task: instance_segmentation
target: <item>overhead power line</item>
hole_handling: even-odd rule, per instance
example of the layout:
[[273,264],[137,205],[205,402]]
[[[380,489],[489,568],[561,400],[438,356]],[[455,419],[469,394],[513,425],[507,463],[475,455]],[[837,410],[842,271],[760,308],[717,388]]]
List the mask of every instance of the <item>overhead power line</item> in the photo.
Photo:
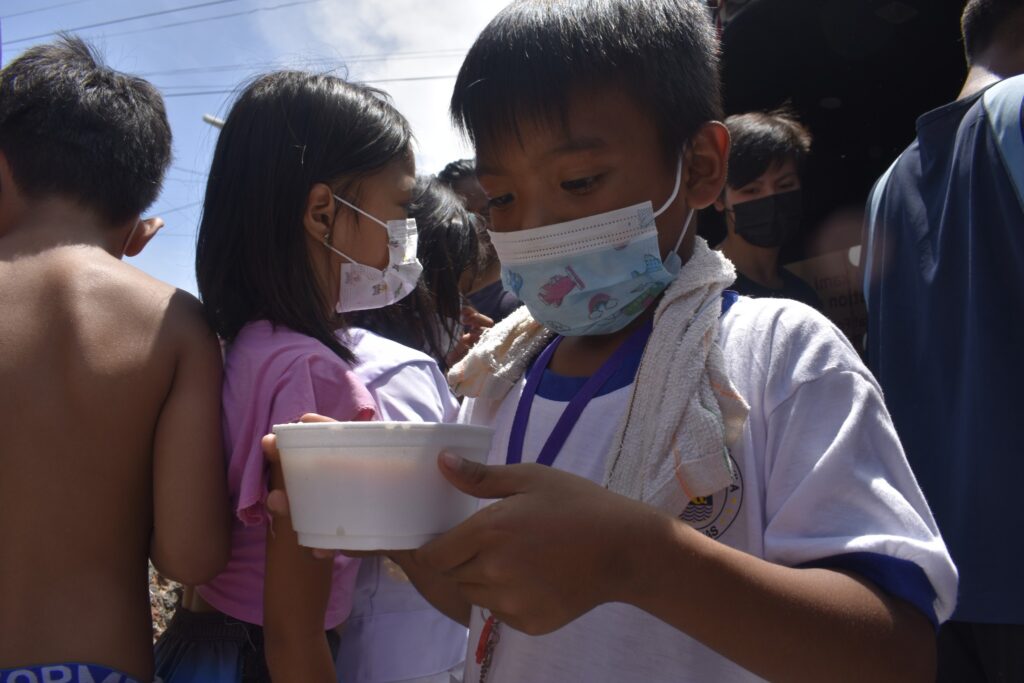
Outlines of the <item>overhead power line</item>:
[[80,4],[91,0],[71,0],[73,1],[60,3],[18,12],[0,17],[0,19],[5,20],[13,18],[42,12],[54,9]]
[[[410,82],[421,81],[428,81],[450,79],[455,79],[458,75],[444,75],[415,77],[372,79],[368,79],[357,82],[377,84],[382,83]],[[209,95],[217,95],[232,94],[238,92],[240,88],[228,88],[226,89],[217,89],[201,91],[164,93],[163,96],[166,99],[184,97],[189,97]]]
[[[106,38],[117,37],[164,29],[196,24],[212,21],[248,15],[302,5],[320,3],[326,0],[299,0],[292,2],[271,6],[265,6],[243,11],[165,24],[109,34],[102,34]],[[234,0],[221,0],[225,2]]]
[[[124,23],[141,19],[165,15],[196,9],[235,2],[240,0],[208,0],[205,2],[171,9],[152,12],[70,28],[62,29],[68,32],[75,32]],[[53,36],[57,32],[49,32],[42,34],[15,39],[3,43],[5,46]]]
[[[401,60],[410,60],[452,57],[461,57],[468,49],[446,49],[444,50],[386,53],[382,53],[321,58],[297,63],[296,68],[308,68],[314,66],[339,65],[376,61]],[[180,75],[184,74],[226,72],[245,70],[261,71],[271,69],[288,68],[288,66],[273,62],[266,62],[260,63],[251,62],[222,65],[215,65],[203,67],[190,67],[147,72],[137,74],[141,77],[148,78],[155,76]]]
[[[156,216],[160,217],[195,207],[200,205],[204,202],[200,200],[161,211],[152,212],[148,215]],[[172,232],[167,234],[173,234]]]

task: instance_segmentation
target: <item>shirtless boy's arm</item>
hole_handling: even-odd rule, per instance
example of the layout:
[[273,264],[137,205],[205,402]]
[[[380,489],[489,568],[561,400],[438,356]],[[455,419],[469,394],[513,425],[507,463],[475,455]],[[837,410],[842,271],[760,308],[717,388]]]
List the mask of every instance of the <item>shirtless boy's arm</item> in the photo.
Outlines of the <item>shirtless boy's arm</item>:
[[153,462],[153,495],[154,517],[150,554],[153,562],[162,575],[188,585],[203,584],[222,570],[229,556],[230,517],[221,429],[221,386],[222,364],[220,348],[216,338],[202,319],[198,302],[178,291],[168,305],[166,333],[177,335],[177,361],[171,388],[160,413],[154,437]]

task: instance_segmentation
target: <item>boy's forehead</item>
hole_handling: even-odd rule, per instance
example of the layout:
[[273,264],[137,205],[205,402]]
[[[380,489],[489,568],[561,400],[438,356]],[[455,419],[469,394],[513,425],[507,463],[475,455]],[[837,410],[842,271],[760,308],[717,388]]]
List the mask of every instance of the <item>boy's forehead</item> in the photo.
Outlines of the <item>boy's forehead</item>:
[[645,114],[634,100],[622,88],[606,87],[598,89],[580,90],[569,95],[564,108],[539,114],[516,116],[512,125],[477,140],[477,171],[479,176],[499,171],[505,166],[525,160],[536,163],[563,154],[631,147],[643,138],[657,137],[657,131],[652,117]]

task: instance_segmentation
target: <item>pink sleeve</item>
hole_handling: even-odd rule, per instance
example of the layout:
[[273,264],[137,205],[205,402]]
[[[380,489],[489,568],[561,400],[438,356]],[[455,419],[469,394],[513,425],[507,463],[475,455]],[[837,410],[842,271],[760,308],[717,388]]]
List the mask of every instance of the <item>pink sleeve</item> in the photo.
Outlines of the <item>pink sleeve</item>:
[[[266,433],[275,424],[295,422],[305,413],[316,413],[341,421],[367,421],[376,419],[376,406],[370,393],[343,361],[336,357],[319,354],[311,354],[301,357],[289,365],[274,385],[266,423]],[[269,521],[264,505],[268,492],[268,468],[261,449],[261,435],[254,435],[254,442],[242,468],[236,514],[246,526],[259,525]]]

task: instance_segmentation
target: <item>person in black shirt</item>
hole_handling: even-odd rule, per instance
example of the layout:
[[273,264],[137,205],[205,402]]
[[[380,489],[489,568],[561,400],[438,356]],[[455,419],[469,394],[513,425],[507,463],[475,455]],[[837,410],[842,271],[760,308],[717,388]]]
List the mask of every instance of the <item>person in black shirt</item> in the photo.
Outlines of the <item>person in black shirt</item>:
[[787,112],[779,110],[770,113],[754,112],[728,117],[725,122],[732,140],[726,188],[714,207],[724,214],[728,234],[718,247],[737,267],[737,279],[732,289],[751,297],[791,298],[820,310],[821,302],[815,290],[796,275],[780,267],[778,260],[780,248],[799,232],[801,212],[801,174],[804,161],[810,150],[811,138],[809,131]]

